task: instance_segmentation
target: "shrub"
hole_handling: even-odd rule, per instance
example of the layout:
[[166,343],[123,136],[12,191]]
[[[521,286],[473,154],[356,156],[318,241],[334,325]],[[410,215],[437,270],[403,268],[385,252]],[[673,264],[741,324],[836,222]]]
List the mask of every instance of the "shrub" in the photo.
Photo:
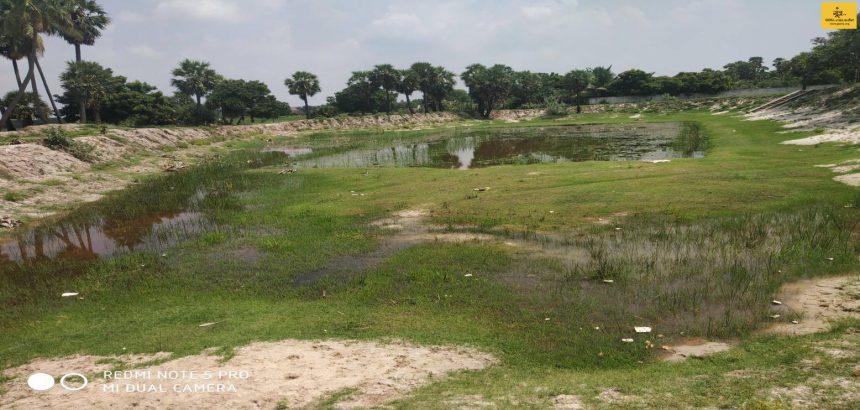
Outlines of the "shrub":
[[87,162],[94,162],[97,158],[95,151],[95,147],[89,144],[74,141],[65,131],[58,127],[52,127],[47,130],[44,135],[43,144],[49,148],[55,150],[64,151],[78,159]]
[[546,115],[553,116],[561,116],[569,114],[569,109],[561,100],[558,96],[547,96],[544,101],[545,111],[546,109]]

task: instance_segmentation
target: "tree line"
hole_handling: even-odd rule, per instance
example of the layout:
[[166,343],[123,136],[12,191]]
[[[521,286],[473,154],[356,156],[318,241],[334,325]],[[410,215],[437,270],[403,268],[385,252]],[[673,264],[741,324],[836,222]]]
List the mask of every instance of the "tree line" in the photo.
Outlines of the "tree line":
[[[472,64],[458,75],[444,67],[418,61],[409,67],[397,68],[389,64],[379,64],[365,71],[353,71],[345,87],[328,97],[325,104],[312,108],[307,100],[322,91],[318,76],[306,71],[297,71],[283,82],[289,93],[301,99],[305,117],[398,112],[406,113],[450,111],[487,118],[497,109],[576,107],[577,113],[587,97],[704,94],[715,94],[729,89],[824,84],[860,81],[860,30],[838,30],[813,40],[811,49],[789,59],[777,58],[769,67],[760,56],[729,63],[720,70],[706,69],[696,72],[682,72],[672,76],[659,76],[640,69],[630,69],[616,74],[610,66],[575,69],[563,74],[514,70],[505,64]],[[0,102],[3,127],[12,128],[11,118],[19,119],[26,125],[39,118],[46,122],[51,111],[60,121],[105,122],[135,126],[180,124],[239,123],[279,117],[292,113],[290,106],[276,98],[262,81],[224,78],[205,61],[183,60],[171,71],[174,94],[169,97],[150,84],[129,80],[96,62],[83,60],[81,46],[93,45],[110,22],[109,16],[95,0],[0,0],[0,54],[11,61],[18,88],[6,94]],[[62,94],[52,95],[38,57],[45,52],[43,36],[60,36],[75,48],[75,58],[60,75]],[[456,88],[458,76],[467,89]],[[49,103],[41,100],[40,83]],[[27,61],[22,76],[20,60]]]

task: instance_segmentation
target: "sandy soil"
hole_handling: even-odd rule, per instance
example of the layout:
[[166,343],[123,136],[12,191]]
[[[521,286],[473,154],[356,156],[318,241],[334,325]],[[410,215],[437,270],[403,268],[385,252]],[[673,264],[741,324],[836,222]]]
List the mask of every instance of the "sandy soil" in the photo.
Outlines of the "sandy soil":
[[709,341],[702,339],[690,339],[674,345],[669,348],[668,354],[662,357],[664,361],[676,362],[683,361],[689,358],[700,358],[729,350],[733,344],[717,341]]
[[836,173],[841,175],[834,177],[835,181],[844,183],[851,186],[860,186],[860,159],[852,160],[842,162],[838,164],[833,164],[817,165],[817,167],[827,168]]
[[0,172],[5,174],[0,183],[6,185],[10,184],[12,179],[46,179],[65,172],[78,172],[88,169],[90,165],[64,152],[52,150],[44,146],[35,144],[20,144],[14,145],[0,146]]
[[[781,305],[774,305],[772,310],[782,318],[785,318],[786,322],[777,323],[768,328],[765,332],[778,334],[799,335],[827,331],[832,321],[845,317],[851,317],[860,318],[860,273],[851,275],[804,280],[785,285],[780,291],[777,297]],[[801,318],[795,319],[798,323],[790,323],[791,317],[799,314]]]
[[[846,87],[833,91],[825,91],[814,94],[809,98],[803,97],[804,102],[800,105],[791,104],[745,115],[750,120],[774,120],[783,122],[787,132],[802,131],[825,130],[821,134],[808,137],[789,140],[782,142],[783,144],[807,146],[825,143],[860,144],[860,127],[858,123],[860,119],[860,103],[858,103],[858,87]],[[847,170],[843,169],[835,169],[833,171],[844,175],[835,176],[834,180],[853,186],[860,186],[860,175],[856,168]]]
[[[131,366],[126,369],[137,371],[107,380],[103,377],[110,366],[98,363],[100,358],[89,356],[34,361],[6,372],[16,377],[5,386],[9,391],[0,398],[0,409],[52,408],[57,409],[118,408],[160,409],[169,408],[198,409],[224,408],[237,409],[274,409],[279,403],[291,408],[311,405],[337,392],[352,388],[357,391],[338,402],[337,408],[363,408],[379,405],[402,396],[417,387],[456,371],[482,369],[496,362],[489,354],[463,348],[417,346],[403,343],[381,343],[346,341],[306,341],[287,340],[278,342],[256,343],[237,349],[233,357],[221,363],[220,357],[204,354],[185,357],[146,367]],[[57,377],[69,372],[84,373],[90,378],[90,384],[80,391],[67,391],[58,385],[46,392],[34,392],[27,385],[27,376],[34,372],[44,372]],[[221,392],[183,391],[193,387],[226,390]]]

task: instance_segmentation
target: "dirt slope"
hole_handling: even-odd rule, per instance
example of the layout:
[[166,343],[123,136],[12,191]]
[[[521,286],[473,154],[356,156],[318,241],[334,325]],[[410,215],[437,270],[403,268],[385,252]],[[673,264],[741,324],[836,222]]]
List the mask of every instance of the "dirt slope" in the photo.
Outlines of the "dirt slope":
[[[410,115],[384,115],[306,120],[278,123],[227,126],[207,128],[143,128],[131,129],[111,128],[95,135],[79,137],[74,140],[92,146],[98,163],[117,160],[130,155],[140,155],[146,158],[141,163],[119,173],[93,172],[90,164],[79,160],[66,152],[53,150],[35,143],[0,146],[0,216],[18,219],[43,217],[74,203],[97,200],[107,191],[123,188],[140,173],[156,172],[177,162],[192,162],[209,149],[192,143],[212,138],[245,138],[262,135],[287,136],[303,131],[365,129],[412,129],[429,127],[459,120],[452,112]],[[0,135],[0,140],[37,136],[50,126],[37,126]],[[59,126],[67,131],[81,131],[82,127],[76,123]],[[157,156],[166,147],[171,148],[171,154],[163,158]]]

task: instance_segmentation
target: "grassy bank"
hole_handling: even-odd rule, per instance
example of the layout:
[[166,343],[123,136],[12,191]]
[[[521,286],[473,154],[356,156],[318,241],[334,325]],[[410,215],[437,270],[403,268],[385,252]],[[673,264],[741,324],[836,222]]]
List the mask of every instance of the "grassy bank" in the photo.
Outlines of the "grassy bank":
[[[429,344],[468,344],[498,355],[501,366],[431,385],[400,405],[406,407],[445,408],[444,398],[476,394],[503,407],[547,406],[558,393],[595,397],[611,385],[636,398],[633,405],[716,406],[758,403],[770,405],[761,391],[806,380],[816,370],[828,375],[844,374],[847,362],[827,357],[810,370],[795,366],[819,344],[851,336],[852,322],[830,334],[799,339],[751,337],[750,332],[768,320],[767,306],[779,285],[803,277],[856,271],[860,217],[856,190],[832,181],[830,171],[813,166],[848,159],[857,149],[830,145],[799,148],[777,144],[786,138],[775,124],[695,112],[644,117],[641,121],[695,122],[710,141],[706,157],[655,164],[640,162],[595,162],[502,166],[462,171],[422,168],[302,169],[293,174],[280,173],[290,162],[274,154],[253,153],[264,141],[235,141],[230,148],[248,150],[213,158],[186,172],[152,179],[71,213],[61,224],[84,226],[99,218],[131,222],[155,213],[191,210],[205,215],[206,225],[192,239],[162,252],[130,252],[111,259],[4,265],[0,282],[0,368],[13,366],[39,356],[170,351],[182,356],[215,346],[228,349],[254,341],[293,338],[403,339]],[[450,231],[480,232],[530,242],[547,252],[525,252],[492,243],[428,243],[401,249],[349,276],[326,276],[299,287],[294,279],[303,273],[328,269],[346,256],[367,254],[392,236],[368,224],[399,209],[430,209],[428,222]],[[657,364],[645,341],[658,345],[691,336],[746,338],[740,349],[716,358],[679,365]],[[315,148],[317,156],[341,148],[433,139],[439,131],[368,133],[316,133],[287,141],[290,145]],[[626,116],[599,114],[560,120],[536,120],[516,126],[634,122]],[[738,368],[763,372],[755,385],[721,376]],[[623,344],[637,325],[654,326],[654,333]],[[58,297],[64,291],[80,292],[83,299]],[[483,127],[511,126],[487,122]]]

